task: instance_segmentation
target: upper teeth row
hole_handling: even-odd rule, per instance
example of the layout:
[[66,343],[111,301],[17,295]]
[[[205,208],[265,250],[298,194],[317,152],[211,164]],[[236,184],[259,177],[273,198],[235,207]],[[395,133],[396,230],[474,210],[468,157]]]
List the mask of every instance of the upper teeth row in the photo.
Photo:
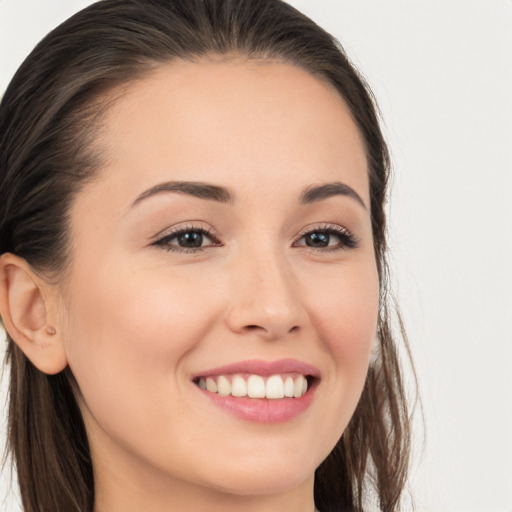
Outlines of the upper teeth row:
[[307,390],[307,379],[302,375],[297,376],[294,380],[290,375],[284,378],[280,375],[273,375],[268,377],[265,383],[263,376],[255,375],[250,375],[247,379],[240,375],[234,375],[230,381],[226,376],[221,375],[216,378],[210,377],[204,378],[200,378],[199,385],[202,389],[224,396],[231,395],[237,397],[241,397],[279,399],[286,397],[293,397],[298,398],[304,395]]

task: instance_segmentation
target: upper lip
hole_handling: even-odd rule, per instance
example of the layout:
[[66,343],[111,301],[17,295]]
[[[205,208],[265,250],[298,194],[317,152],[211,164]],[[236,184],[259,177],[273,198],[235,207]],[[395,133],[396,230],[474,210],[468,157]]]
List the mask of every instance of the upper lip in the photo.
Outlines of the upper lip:
[[318,368],[307,363],[293,359],[284,359],[272,361],[256,360],[247,360],[233,363],[205,370],[193,376],[193,378],[221,375],[238,374],[243,373],[254,374],[262,376],[268,376],[276,374],[293,372],[308,376],[319,378],[320,374]]

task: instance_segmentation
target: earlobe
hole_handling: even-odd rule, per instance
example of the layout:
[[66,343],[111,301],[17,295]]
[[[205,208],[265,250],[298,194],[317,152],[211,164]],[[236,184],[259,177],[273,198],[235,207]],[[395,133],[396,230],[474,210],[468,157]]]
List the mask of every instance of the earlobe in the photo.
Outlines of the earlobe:
[[1,255],[0,262],[0,311],[5,328],[15,342],[33,364],[41,371],[48,374],[57,374],[67,366],[67,360],[63,344],[51,312],[55,310],[49,285],[33,272],[28,264],[24,259],[9,253]]

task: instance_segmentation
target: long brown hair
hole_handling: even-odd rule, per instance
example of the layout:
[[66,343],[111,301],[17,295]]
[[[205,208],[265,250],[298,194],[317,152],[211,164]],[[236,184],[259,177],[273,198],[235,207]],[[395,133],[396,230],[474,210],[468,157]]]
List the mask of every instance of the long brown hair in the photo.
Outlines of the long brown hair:
[[[83,185],[95,177],[101,158],[93,144],[104,114],[110,104],[109,93],[149,73],[154,68],[177,59],[191,60],[213,56],[233,56],[284,61],[296,65],[335,87],[348,106],[364,140],[368,163],[374,248],[380,277],[379,349],[369,371],[359,405],[339,442],[315,473],[315,503],[322,512],[362,511],[368,496],[373,494],[381,511],[397,511],[407,477],[410,442],[410,420],[397,349],[390,324],[391,307],[388,295],[386,256],[386,228],[384,208],[390,164],[371,91],[349,61],[339,43],[309,19],[281,0],[103,0],[81,11],[49,34],[22,64],[9,86],[0,105],[0,253],[11,252],[25,259],[35,271],[50,279],[58,278],[69,258],[68,217],[70,203]],[[92,512],[94,503],[94,477],[85,427],[72,390],[70,369],[53,376],[41,373],[29,361],[8,335],[7,361],[10,365],[8,446],[16,466],[23,505],[26,512]]]

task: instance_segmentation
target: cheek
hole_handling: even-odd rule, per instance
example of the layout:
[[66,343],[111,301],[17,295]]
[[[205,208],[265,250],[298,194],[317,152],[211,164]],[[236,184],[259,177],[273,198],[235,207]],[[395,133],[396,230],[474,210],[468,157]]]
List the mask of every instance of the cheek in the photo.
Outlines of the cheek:
[[[358,339],[364,339],[369,332],[375,335],[379,303],[379,284],[377,271],[374,262],[356,261],[347,265],[338,272],[322,280],[322,285],[315,288],[313,301],[316,305],[317,314],[324,317],[323,325],[327,332],[340,331],[349,335],[345,343],[340,345],[350,344],[349,339],[354,342]],[[357,342],[353,348],[357,349],[359,345]]]
[[[205,310],[201,304],[201,295],[194,292],[190,283],[185,283],[175,279],[166,279],[165,272],[148,272],[136,274],[113,268],[102,273],[77,275],[73,282],[68,318],[70,322],[70,330],[81,338],[87,333],[87,349],[112,350],[137,349],[148,356],[160,350],[174,350],[179,355],[181,344],[187,345],[204,328]],[[184,337],[182,332],[184,325],[189,335]],[[198,320],[202,312],[203,324]]]
[[[67,348],[70,367],[77,380],[85,400],[90,407],[108,411],[110,407],[136,407],[137,402],[147,404],[144,409],[159,405],[151,402],[159,397],[168,397],[170,386],[179,385],[179,375],[184,371],[181,362],[185,355],[192,351],[209,330],[212,316],[208,314],[216,302],[204,294],[199,294],[189,282],[166,278],[166,272],[152,272],[134,273],[120,267],[104,265],[105,270],[94,274],[85,272],[74,276],[72,295],[68,313]],[[122,396],[130,398],[122,404]],[[155,390],[163,390],[159,395]]]
[[376,335],[379,304],[379,284],[377,271],[371,259],[366,262],[356,262],[339,273],[338,279],[325,279],[322,286],[310,291],[311,303],[316,305],[310,309],[315,312],[315,324],[320,337],[334,367],[333,373],[343,388],[343,392],[358,395],[362,389],[367,372],[371,348]]

